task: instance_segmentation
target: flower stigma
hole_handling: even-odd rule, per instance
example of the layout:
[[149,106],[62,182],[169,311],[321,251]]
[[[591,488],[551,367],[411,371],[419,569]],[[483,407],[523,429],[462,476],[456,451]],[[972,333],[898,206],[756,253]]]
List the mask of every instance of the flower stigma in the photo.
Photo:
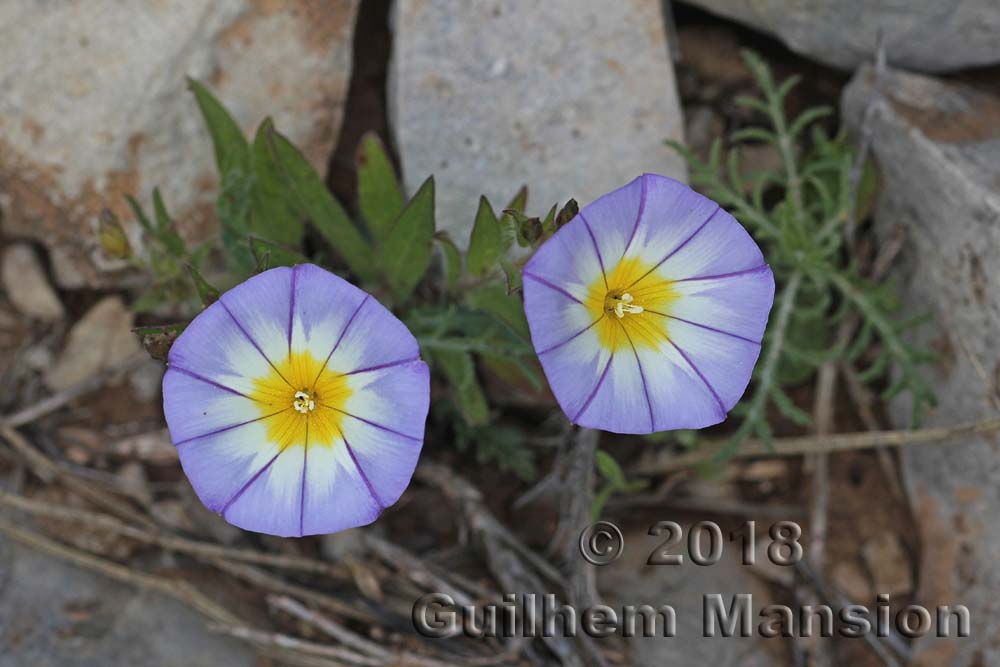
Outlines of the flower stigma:
[[315,400],[311,394],[303,390],[295,393],[293,400],[293,408],[298,412],[305,414],[312,412],[316,406]]
[[643,312],[644,308],[641,306],[633,303],[634,298],[629,292],[623,292],[620,296],[608,295],[609,299],[613,304],[611,309],[619,319],[623,319],[626,313],[633,314],[638,314]]

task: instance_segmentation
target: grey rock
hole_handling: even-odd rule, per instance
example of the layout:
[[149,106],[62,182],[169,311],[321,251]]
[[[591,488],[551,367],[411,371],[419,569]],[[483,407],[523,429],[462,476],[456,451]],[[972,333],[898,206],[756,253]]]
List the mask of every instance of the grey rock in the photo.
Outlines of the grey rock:
[[133,315],[117,295],[104,298],[88,310],[80,320],[76,322],[70,330],[63,348],[58,355],[53,365],[44,376],[45,384],[52,390],[65,389],[140,352],[140,347],[137,338],[131,331],[134,323]]
[[390,76],[389,103],[407,189],[412,192],[430,173],[435,175],[439,227],[450,232],[458,244],[466,246],[480,194],[485,194],[497,209],[504,207],[523,183],[530,185],[529,209],[542,216],[552,204],[576,197],[582,205],[648,171],[683,179],[686,173],[683,161],[662,143],[665,138],[681,139],[683,124],[660,6],[655,0],[580,0],[465,2],[458,0],[402,0],[396,4],[394,51]]
[[255,652],[243,643],[208,631],[205,619],[175,600],[134,589],[3,540],[0,544],[0,564],[3,584],[0,593],[0,667],[133,667],[137,665],[152,667],[251,667],[258,664]]
[[927,72],[941,72],[1000,62],[1000,4],[992,0],[965,0],[961,2],[942,2],[935,0],[797,0],[685,0],[690,3],[722,16],[733,19],[778,37],[791,49],[838,68],[852,69],[862,63],[872,61],[879,30],[883,30],[887,59],[894,65]]
[[[727,607],[735,594],[752,595],[753,609],[750,619],[754,629],[761,620],[756,613],[766,605],[775,603],[767,588],[740,562],[738,550],[734,544],[725,541],[721,560],[708,567],[695,565],[686,556],[682,565],[649,565],[646,560],[668,536],[652,537],[645,531],[625,532],[623,555],[612,564],[598,570],[598,587],[608,605],[619,610],[625,605],[649,605],[656,609],[669,604],[676,613],[676,637],[641,637],[641,629],[636,631],[640,636],[629,640],[630,659],[625,663],[639,667],[651,667],[663,665],[739,665],[743,667],[767,667],[784,662],[770,650],[782,651],[782,645],[755,637],[704,637],[703,611],[705,595],[720,593]],[[685,548],[674,548],[669,553],[685,553]],[[684,545],[689,526],[685,526]]]
[[189,236],[204,239],[211,231],[217,182],[210,141],[184,77],[189,76],[207,82],[247,132],[269,114],[322,172],[339,130],[350,73],[353,22],[358,0],[263,2],[256,0],[168,0],[129,4],[116,0],[68,0],[55,3],[11,0],[0,4],[0,61],[13,64],[0,73],[0,206],[5,234],[34,238],[49,247],[56,282],[63,287],[97,286],[111,282],[107,272],[120,266],[104,258],[97,249],[94,230],[100,210],[107,205],[125,221],[133,218],[122,195],[131,192],[147,203],[153,187],[159,185],[171,212]]
[[[942,362],[927,372],[941,404],[928,420],[928,426],[952,425],[995,415],[1000,407],[996,392],[1000,369],[1000,349],[995,345],[1000,319],[1000,98],[977,90],[923,76],[891,70],[885,75],[871,113],[872,148],[884,182],[876,207],[877,229],[888,232],[897,225],[905,226],[908,242],[895,277],[902,290],[904,316],[931,314],[934,322],[913,332],[915,342],[939,350]],[[918,517],[922,549],[916,595],[921,605],[965,604],[970,610],[974,633],[967,640],[927,638],[918,641],[916,665],[959,667],[1000,663],[1000,648],[991,629],[1000,623],[1000,516],[1000,458],[995,437],[981,436],[954,443],[906,448],[901,452],[906,485]],[[844,93],[842,108],[845,120],[857,132],[872,94],[873,72],[866,67],[856,75]],[[903,397],[891,404],[893,419],[900,428],[909,425],[909,402]]]
[[44,321],[58,321],[64,316],[65,312],[61,302],[50,284],[37,254],[30,245],[22,243],[14,243],[6,249],[0,262],[3,288],[14,307],[24,315]]

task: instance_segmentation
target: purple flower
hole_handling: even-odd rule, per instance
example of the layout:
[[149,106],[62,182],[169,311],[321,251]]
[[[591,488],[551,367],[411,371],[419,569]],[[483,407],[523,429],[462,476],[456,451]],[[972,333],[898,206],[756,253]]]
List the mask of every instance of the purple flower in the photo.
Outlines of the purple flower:
[[677,181],[648,173],[589,204],[537,251],[524,268],[524,299],[532,340],[557,401],[573,423],[620,433],[642,433],[683,428],[700,428],[721,422],[746,390],[760,347],[774,292],[773,276],[759,249],[741,225],[717,204]]
[[163,385],[165,417],[183,469],[202,502],[232,524],[250,530],[284,536],[328,533],[373,522],[385,508],[395,503],[409,483],[421,449],[429,400],[429,376],[416,342],[405,326],[368,294],[313,264],[275,269],[257,275],[229,291],[194,319],[172,346]]

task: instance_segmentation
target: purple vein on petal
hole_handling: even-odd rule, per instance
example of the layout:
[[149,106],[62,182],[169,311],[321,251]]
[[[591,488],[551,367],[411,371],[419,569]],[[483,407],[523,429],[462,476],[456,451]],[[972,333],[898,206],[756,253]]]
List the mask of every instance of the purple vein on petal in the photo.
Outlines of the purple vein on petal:
[[756,345],[761,345],[761,341],[752,339],[738,334],[710,326],[658,311],[647,309],[646,312],[688,324],[692,326],[724,335]]
[[586,412],[596,395],[607,375],[615,354],[611,354],[605,367],[602,373],[590,394],[580,409],[570,421],[573,423],[577,423],[578,419]]
[[292,388],[292,385],[281,373],[275,365],[267,356],[262,349],[231,311],[221,297],[218,301],[243,335],[251,344],[282,380]]
[[304,451],[303,466],[301,480],[300,510],[299,531],[299,536],[304,535],[304,520],[306,497],[306,487],[308,456],[309,430],[309,421],[307,417],[305,426]]
[[253,401],[260,402],[250,396],[232,388],[228,387],[194,372],[172,364],[168,366],[168,371],[176,371],[217,388]]
[[334,344],[331,350],[324,361],[320,370],[313,382],[314,385],[325,371],[330,360],[338,348],[350,327],[356,318],[363,306],[368,302],[370,295],[366,293],[363,299],[355,309],[349,318]]
[[721,415],[724,419],[727,412],[723,402],[719,396],[715,389],[701,371],[681,348],[676,343],[671,340],[670,343],[677,351],[691,368],[699,377],[708,389],[716,401],[720,409]]
[[648,185],[647,186],[648,174],[641,175],[641,193],[640,202],[636,219],[631,233],[626,244],[623,252],[622,259],[626,256],[633,240],[635,237],[646,206]]
[[711,214],[683,241],[677,246],[667,253],[667,255],[627,287],[631,287],[642,281],[645,277],[652,273],[682,249],[690,242],[709,224],[716,214],[721,208],[717,203]]
[[285,450],[283,449],[278,452],[263,466],[243,484],[223,506],[219,513],[225,518],[226,513],[233,503],[237,501],[247,489],[263,475]]
[[384,363],[343,373],[342,375],[354,375],[363,373],[376,371],[420,361],[419,356],[411,358],[405,359]]
[[341,439],[343,440],[345,447],[361,478],[372,498],[378,506],[380,512],[384,510],[385,506],[379,497],[365,472],[361,466],[359,461],[353,449],[341,431]]
[[655,420],[652,403],[650,396],[647,382],[644,373],[641,361],[636,348],[626,328],[623,325],[622,330],[626,337],[633,351],[639,372],[644,394],[647,404],[650,421],[650,430],[655,431]]
[[260,421],[283,413],[293,408],[289,407],[252,419],[228,426],[219,428],[200,435],[192,436],[174,443],[174,447],[179,447],[192,441],[209,437]]
[[538,355],[546,354],[567,344],[595,326],[597,324],[606,316],[602,312],[602,315],[587,326],[564,340],[549,347],[537,352]]
[[703,276],[699,276],[677,279],[672,282],[685,282],[718,279],[724,279],[756,273],[771,268],[766,263],[755,267],[728,273]]
[[288,345],[288,357],[290,362],[292,357],[292,349],[293,327],[296,297],[296,284],[299,265],[292,268],[289,311],[287,327]]
[[416,441],[422,441],[422,438],[410,435],[372,421],[341,409],[325,403],[319,403],[317,404],[335,411],[373,427],[404,438]]
[[582,210],[578,215],[583,223],[588,235],[590,238],[601,269],[602,276],[606,290],[609,289],[605,265],[597,242],[589,223],[584,216]]
[[531,279],[538,283],[562,294],[568,298],[582,305],[584,305],[582,301],[563,288],[540,277],[526,271],[523,272],[523,277]]

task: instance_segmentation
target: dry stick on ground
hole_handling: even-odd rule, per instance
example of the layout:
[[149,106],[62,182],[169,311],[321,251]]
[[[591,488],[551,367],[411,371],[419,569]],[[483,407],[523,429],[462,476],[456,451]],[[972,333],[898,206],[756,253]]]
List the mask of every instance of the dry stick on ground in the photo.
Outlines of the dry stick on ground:
[[[992,417],[983,420],[947,427],[936,427],[919,429],[845,433],[825,437],[807,436],[775,438],[771,447],[759,440],[747,440],[730,460],[795,456],[819,452],[833,452],[935,443],[941,443],[970,436],[990,434],[1000,431],[1000,417]],[[707,441],[697,450],[681,456],[653,454],[644,458],[631,470],[632,474],[651,476],[684,469],[711,461],[716,453],[727,445],[728,440]]]
[[[485,505],[481,492],[469,482],[445,466],[437,463],[424,463],[417,467],[415,478],[436,488],[461,514],[464,524],[475,539],[481,553],[485,556],[488,567],[501,586],[502,590],[513,593],[544,593],[547,589],[542,578],[562,586],[562,576],[552,565],[529,549],[500,522]],[[567,667],[584,667],[585,663],[576,643],[569,638],[556,635],[541,637],[549,650]],[[536,608],[536,618],[542,618],[541,610]],[[536,607],[541,606],[541,600],[536,598]]]
[[[600,437],[599,431],[587,428],[580,428],[570,437],[570,446],[563,459],[566,469],[565,475],[561,485],[559,526],[551,546],[566,577],[566,588],[571,604],[579,610],[601,603],[596,584],[596,568],[580,556],[578,543],[580,534],[590,522],[594,496],[594,484],[595,458]],[[588,665],[606,667],[607,662],[589,635],[584,633],[580,638],[585,660]]]
[[279,633],[263,631],[239,625],[220,624],[208,627],[212,631],[243,640],[260,648],[275,648],[293,651],[318,658],[326,658],[325,664],[333,666],[381,667],[387,663],[378,659],[367,657],[362,654],[336,646],[316,643]]
[[[371,658],[380,660],[379,664],[387,664],[412,667],[457,667],[457,665],[441,658],[421,655],[410,651],[385,649],[379,644],[363,637],[329,618],[316,613],[295,600],[284,596],[272,596],[267,600],[273,608],[287,613],[301,621],[316,628],[342,644]],[[470,660],[463,658],[463,667],[467,667],[471,664],[483,664],[474,657]]]
[[336,565],[309,558],[266,553],[253,550],[227,547],[217,544],[190,540],[161,532],[142,529],[128,525],[111,516],[95,512],[37,500],[9,493],[0,492],[0,504],[35,515],[87,525],[130,538],[141,543],[158,546],[166,550],[182,553],[203,560],[223,558],[324,576],[337,581],[350,581],[350,576],[344,569]]
[[16,453],[20,455],[38,477],[47,482],[57,479],[68,489],[126,521],[138,524],[150,529],[156,529],[155,522],[118,496],[85,479],[74,476],[29,443],[27,439],[11,426],[0,424],[0,435]]
[[80,382],[39,401],[33,403],[29,406],[17,412],[0,418],[0,424],[16,428],[32,422],[57,410],[78,397],[96,390],[102,387],[110,380],[119,375],[130,371],[149,361],[148,355],[141,353],[129,357],[87,378]]
[[24,528],[16,526],[4,519],[0,519],[0,532],[25,545],[69,561],[79,566],[99,573],[119,581],[166,594],[186,604],[203,614],[214,622],[229,625],[240,625],[241,621],[226,609],[218,605],[184,581],[138,572],[109,560],[76,549]]

